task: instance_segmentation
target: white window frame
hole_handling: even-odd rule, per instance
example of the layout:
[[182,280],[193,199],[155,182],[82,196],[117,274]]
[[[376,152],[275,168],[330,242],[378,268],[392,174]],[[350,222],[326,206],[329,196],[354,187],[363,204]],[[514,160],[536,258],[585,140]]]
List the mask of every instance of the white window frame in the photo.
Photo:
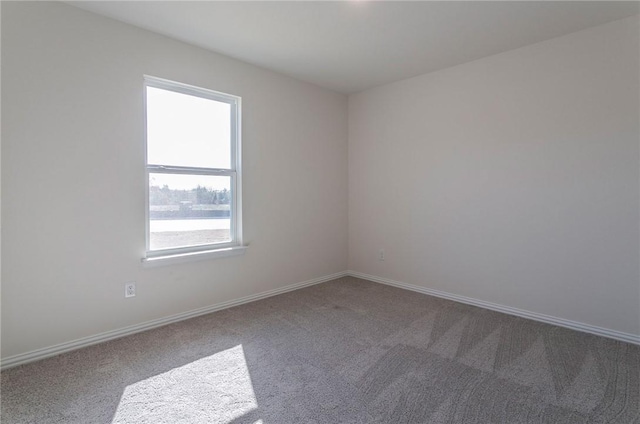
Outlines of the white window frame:
[[[145,224],[146,252],[143,262],[167,259],[176,260],[225,256],[242,253],[244,249],[242,242],[241,141],[241,97],[151,76],[144,75],[144,130],[145,182]],[[231,111],[230,141],[231,159],[230,169],[175,166],[148,163],[147,151],[147,87],[156,88],[212,100],[229,104]],[[229,176],[232,195],[230,206],[230,233],[231,241],[222,243],[215,243],[174,248],[150,250],[150,205],[149,178],[151,173],[224,176]]]

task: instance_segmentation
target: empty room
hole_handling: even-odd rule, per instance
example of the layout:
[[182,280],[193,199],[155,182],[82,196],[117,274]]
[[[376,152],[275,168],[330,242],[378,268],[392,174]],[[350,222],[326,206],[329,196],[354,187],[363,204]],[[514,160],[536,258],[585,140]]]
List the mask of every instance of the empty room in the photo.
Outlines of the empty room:
[[1,291],[0,421],[4,423],[108,424],[489,423],[640,423],[640,3],[609,1],[354,1],[1,1],[0,275]]

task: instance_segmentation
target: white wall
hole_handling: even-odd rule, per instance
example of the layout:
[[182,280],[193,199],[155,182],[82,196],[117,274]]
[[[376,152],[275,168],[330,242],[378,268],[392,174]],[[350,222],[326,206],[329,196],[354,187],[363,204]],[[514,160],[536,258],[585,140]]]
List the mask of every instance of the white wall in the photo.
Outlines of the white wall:
[[[2,2],[2,249],[2,358],[346,270],[356,271],[629,333],[640,334],[639,188],[638,19],[630,18],[453,68],[365,91],[349,98],[349,147],[347,176],[347,98],[256,67],[58,3]],[[245,237],[251,247],[245,256],[145,269],[139,261],[144,251],[144,183],[142,132],[142,74],[148,74],[243,96]],[[124,300],[124,282],[137,281],[137,297]],[[386,261],[377,261],[378,248],[386,249]]]
[[[59,3],[2,2],[2,289],[2,358],[296,283],[342,271],[347,268],[347,97]],[[244,209],[245,240],[251,246],[244,256],[147,269],[139,263],[144,251],[143,73],[242,96],[243,101]],[[124,299],[124,282],[137,281],[137,297]]]
[[[640,331],[639,220],[639,32],[638,17],[622,20],[452,68],[368,90],[349,97],[349,269],[371,275],[637,335]],[[386,261],[376,260],[379,248],[386,249]]]

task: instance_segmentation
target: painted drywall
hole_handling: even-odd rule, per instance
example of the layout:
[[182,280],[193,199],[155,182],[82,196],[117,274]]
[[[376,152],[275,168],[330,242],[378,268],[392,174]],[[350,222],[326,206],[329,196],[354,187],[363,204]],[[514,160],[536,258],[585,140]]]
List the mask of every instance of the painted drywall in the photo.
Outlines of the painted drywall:
[[[458,66],[365,91],[349,97],[349,269],[370,275],[636,335],[640,334],[639,215],[639,21],[636,16]],[[379,249],[385,249],[385,261],[378,260]]]
[[[2,2],[2,264],[2,358],[305,281],[347,269],[347,100],[345,96],[56,2]],[[241,96],[243,103],[244,234],[249,250],[241,256],[144,269],[140,261],[145,249],[143,126],[143,74],[160,77]],[[132,280],[138,284],[136,298],[124,299],[124,283]]]

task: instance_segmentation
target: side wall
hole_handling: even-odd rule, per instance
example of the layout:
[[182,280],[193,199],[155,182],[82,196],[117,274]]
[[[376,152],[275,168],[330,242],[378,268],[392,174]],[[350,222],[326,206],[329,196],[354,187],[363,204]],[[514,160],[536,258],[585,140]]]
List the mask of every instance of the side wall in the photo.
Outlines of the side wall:
[[[347,266],[347,97],[59,3],[47,2],[2,2],[2,322],[2,358],[279,288],[346,270]],[[244,256],[144,269],[139,261],[144,252],[143,73],[242,96],[243,104],[244,211],[245,240],[250,247]],[[124,282],[137,282],[137,297],[124,299]]]
[[[639,22],[636,16],[430,74],[371,89],[349,98],[349,269],[364,274],[635,335],[640,335],[639,214]],[[385,261],[378,260],[379,249],[385,249]]]

